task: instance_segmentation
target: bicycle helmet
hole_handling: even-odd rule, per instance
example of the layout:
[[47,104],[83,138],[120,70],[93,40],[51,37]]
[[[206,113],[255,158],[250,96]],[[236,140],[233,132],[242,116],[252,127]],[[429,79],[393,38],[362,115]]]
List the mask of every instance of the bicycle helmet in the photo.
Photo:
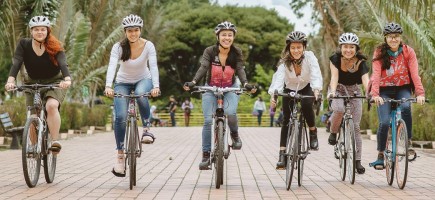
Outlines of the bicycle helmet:
[[216,26],[215,30],[215,34],[217,35],[223,30],[230,30],[234,32],[235,35],[237,32],[236,26],[230,22],[226,21],[225,21],[221,23]]
[[36,26],[40,26],[51,27],[51,26],[50,22],[48,18],[44,16],[34,16],[34,18],[33,16],[29,22],[29,27],[30,29]]
[[122,24],[123,28],[134,27],[143,27],[143,21],[140,16],[135,15],[131,14],[127,16],[122,20]]
[[302,42],[305,47],[307,43],[307,39],[306,34],[300,31],[292,31],[294,32],[290,32],[286,37],[286,44],[288,44],[294,42]]
[[356,34],[352,33],[343,33],[339,38],[339,45],[346,44],[353,44],[359,46],[359,40]]
[[393,22],[391,23],[386,24],[384,28],[383,33],[385,35],[393,33],[397,33],[401,34],[403,33],[403,29],[402,28],[399,24]]

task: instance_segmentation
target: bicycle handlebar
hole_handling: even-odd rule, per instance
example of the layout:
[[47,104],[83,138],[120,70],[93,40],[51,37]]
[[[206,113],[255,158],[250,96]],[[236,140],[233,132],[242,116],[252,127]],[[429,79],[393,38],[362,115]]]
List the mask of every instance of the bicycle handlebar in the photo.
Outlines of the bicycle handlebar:
[[28,90],[32,90],[34,91],[42,89],[55,89],[60,88],[59,84],[31,84],[29,85],[25,85],[17,86],[13,89],[7,91],[14,91],[16,90],[22,92],[20,91]]
[[137,98],[146,97],[150,97],[152,96],[150,92],[146,92],[148,93],[140,94],[141,95],[129,94],[127,95],[118,93],[114,93],[113,97],[120,98]]
[[[394,99],[388,98],[384,98],[382,99],[386,102],[399,103],[403,103],[408,102],[415,103],[417,102],[417,98],[410,98]],[[370,99],[369,103],[374,103],[374,99]],[[429,103],[429,99],[425,99],[425,102]]]
[[236,94],[240,94],[247,91],[243,88],[228,87],[224,87],[208,86],[194,86],[196,87],[192,87],[197,90],[196,91],[192,91],[192,93],[203,93],[209,91],[216,93],[217,92],[223,92],[221,93],[230,92],[235,92]]
[[368,97],[364,96],[337,96],[335,97],[331,97],[331,99],[365,99]]

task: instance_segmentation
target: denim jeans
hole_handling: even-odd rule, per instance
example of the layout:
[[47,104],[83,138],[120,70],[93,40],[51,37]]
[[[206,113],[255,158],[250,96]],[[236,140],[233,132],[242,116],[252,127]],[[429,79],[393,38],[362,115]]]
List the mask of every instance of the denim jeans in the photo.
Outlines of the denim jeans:
[[[128,105],[128,98],[114,98],[115,120],[115,135],[117,150],[122,150],[124,146],[124,140],[126,128],[127,113]],[[143,93],[150,92],[152,88],[152,83],[151,79],[143,79],[135,83],[115,83],[114,89],[115,93],[118,93],[126,95],[130,93],[134,89],[134,93],[138,95]],[[147,126],[147,122],[150,116],[150,108],[148,100],[145,96],[136,100],[138,105],[142,123],[144,127]]]
[[261,122],[262,118],[263,110],[257,110],[258,114],[257,116],[258,126],[261,126]]
[[[379,106],[377,110],[378,112],[379,126],[377,132],[377,151],[384,151],[386,147],[386,143],[388,131],[390,126],[390,121],[391,103],[385,101],[384,104]],[[410,87],[406,86],[399,86],[397,87],[389,87],[386,89],[380,88],[380,96],[384,98],[390,98],[394,99],[409,98],[411,97],[411,91]],[[401,104],[401,114],[402,118],[405,122],[407,128],[408,138],[411,139],[412,137],[412,122],[411,109],[410,102],[406,102]]]
[[[202,133],[202,152],[211,152],[211,140],[212,126],[213,120],[212,116],[215,111],[217,107],[217,100],[212,92],[207,92],[202,95],[202,107],[204,118],[204,123]],[[224,94],[223,102],[225,115],[227,115],[227,119],[230,132],[238,132],[238,121],[236,113],[238,105],[239,96],[233,92],[228,92]],[[237,82],[231,87],[238,87]]]
[[176,112],[170,112],[171,123],[172,127],[175,127],[176,126],[175,113]]

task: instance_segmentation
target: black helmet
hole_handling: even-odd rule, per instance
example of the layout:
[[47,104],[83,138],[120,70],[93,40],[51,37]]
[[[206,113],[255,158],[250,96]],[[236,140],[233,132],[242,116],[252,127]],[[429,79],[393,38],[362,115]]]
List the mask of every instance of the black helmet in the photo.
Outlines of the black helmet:
[[401,34],[403,33],[403,29],[402,28],[399,24],[392,22],[393,23],[389,23],[384,27],[383,34],[385,35],[393,33],[397,33]]
[[300,31],[295,31],[291,32],[287,35],[286,40],[286,44],[288,44],[294,42],[302,42],[304,46],[306,45],[307,41],[307,39],[306,34]]
[[237,31],[237,30],[235,25],[230,22],[226,21],[223,22],[218,24],[215,28],[215,34],[217,35],[223,30],[230,30],[234,32],[235,35]]

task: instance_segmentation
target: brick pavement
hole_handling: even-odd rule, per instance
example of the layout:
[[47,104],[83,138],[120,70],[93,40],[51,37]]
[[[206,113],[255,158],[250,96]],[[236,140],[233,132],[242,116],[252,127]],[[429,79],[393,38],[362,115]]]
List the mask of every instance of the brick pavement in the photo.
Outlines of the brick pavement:
[[197,169],[201,156],[201,127],[186,128],[182,127],[175,128],[153,128],[157,139],[154,145],[144,145],[144,152],[138,162],[138,180],[137,185],[133,190],[129,190],[128,177],[124,178],[114,177],[111,172],[115,157],[113,133],[100,133],[89,136],[83,136],[63,141],[63,149],[58,159],[56,177],[52,184],[45,183],[42,169],[38,185],[31,189],[26,186],[22,173],[21,162],[21,151],[17,150],[0,151],[0,164],[2,171],[0,175],[0,199],[189,199],[326,199],[435,199],[435,155],[417,151],[421,157],[416,162],[410,163],[408,181],[404,190],[398,189],[395,181],[392,186],[387,185],[384,171],[378,171],[368,167],[368,163],[376,158],[376,142],[368,140],[363,140],[363,163],[366,168],[366,174],[356,176],[356,183],[352,185],[346,181],[340,181],[339,174],[338,162],[333,156],[333,148],[327,144],[327,134],[323,129],[319,129],[320,150],[310,154],[305,162],[303,187],[297,187],[297,178],[294,178],[290,192],[285,189],[285,170],[274,170],[278,155],[279,128],[240,128],[240,132],[243,142],[243,148],[239,151],[233,151],[226,163],[224,185],[215,190],[212,171],[201,171]]

